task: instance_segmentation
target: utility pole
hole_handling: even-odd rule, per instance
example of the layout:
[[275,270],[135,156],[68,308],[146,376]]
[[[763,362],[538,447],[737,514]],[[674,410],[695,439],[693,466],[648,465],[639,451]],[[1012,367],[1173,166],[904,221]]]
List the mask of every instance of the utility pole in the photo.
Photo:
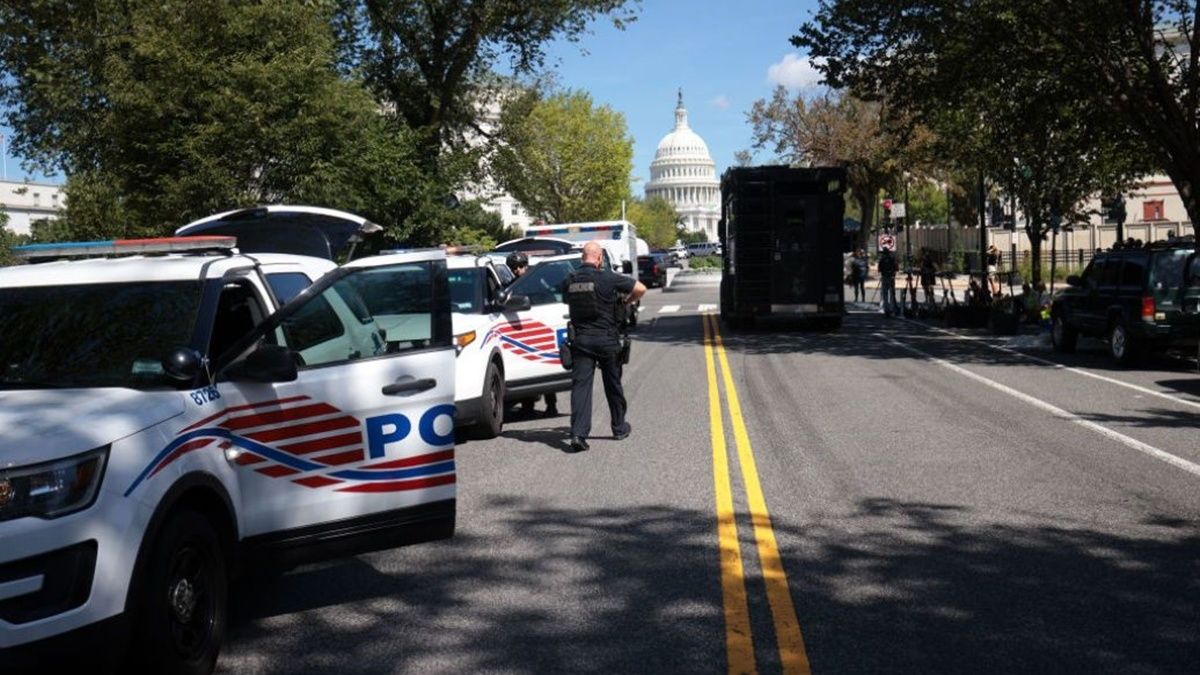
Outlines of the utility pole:
[[981,291],[984,298],[990,298],[990,290],[986,263],[987,247],[986,210],[987,205],[984,174],[981,170],[978,181],[978,203],[980,239],[979,250],[979,260],[981,284]]
[[911,234],[912,234],[908,213],[910,208],[909,197],[909,187],[907,174],[905,174],[904,191],[904,200],[905,204],[904,219],[904,229],[906,245],[906,267],[912,268]]

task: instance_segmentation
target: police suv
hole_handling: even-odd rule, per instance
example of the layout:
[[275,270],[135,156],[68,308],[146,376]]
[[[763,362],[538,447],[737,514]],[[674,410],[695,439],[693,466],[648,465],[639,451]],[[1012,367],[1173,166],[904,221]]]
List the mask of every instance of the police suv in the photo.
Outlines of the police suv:
[[567,308],[562,302],[531,304],[530,297],[505,290],[505,283],[512,279],[507,267],[496,265],[489,256],[461,255],[448,258],[450,295],[457,360],[456,399],[459,425],[472,425],[480,437],[493,438],[502,431],[505,405],[533,398],[542,394],[570,390],[570,373],[563,370],[558,347],[566,340]]
[[[527,298],[506,292],[505,286],[513,280],[508,268],[489,255],[452,255],[447,259],[456,365],[455,401],[457,406],[456,425],[471,428],[479,438],[493,438],[502,431],[505,406],[549,393],[570,390],[570,374],[562,368],[557,347],[566,339],[567,307],[563,304],[531,308]],[[188,224],[175,231],[180,236],[214,235],[237,236],[242,251],[302,254],[330,259],[378,227],[354,214],[320,207],[293,205],[274,205],[220,213]],[[564,242],[568,249],[575,244]]]
[[[311,256],[240,253],[230,236],[30,246],[17,251],[30,259],[63,258],[0,269],[0,672],[70,653],[98,658],[88,649],[55,650],[62,638],[99,638],[102,648],[129,644],[128,656],[149,672],[209,672],[214,665],[225,628],[228,580],[237,573],[449,537],[455,520],[454,410],[455,358],[445,254],[435,250],[359,259],[342,266]],[[72,260],[70,256],[126,256]]]

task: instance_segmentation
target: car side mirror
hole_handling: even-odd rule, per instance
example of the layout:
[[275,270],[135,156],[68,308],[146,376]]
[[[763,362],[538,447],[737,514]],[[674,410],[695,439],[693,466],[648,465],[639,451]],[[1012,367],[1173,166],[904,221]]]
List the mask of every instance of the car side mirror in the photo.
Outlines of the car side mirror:
[[633,270],[633,263],[627,260],[622,262],[621,270],[625,274],[631,274]]
[[505,298],[500,305],[500,309],[505,312],[518,312],[530,310],[532,305],[529,295],[515,294]]
[[1069,286],[1079,287],[1083,285],[1082,279],[1076,275],[1071,275],[1067,277],[1066,282]]
[[229,380],[264,383],[287,382],[296,381],[298,374],[295,355],[290,349],[277,345],[263,344],[248,354],[246,358],[229,366],[225,373]]
[[203,366],[203,358],[195,349],[181,347],[173,350],[164,357],[161,362],[165,374],[172,379],[181,382],[191,382],[201,373]]

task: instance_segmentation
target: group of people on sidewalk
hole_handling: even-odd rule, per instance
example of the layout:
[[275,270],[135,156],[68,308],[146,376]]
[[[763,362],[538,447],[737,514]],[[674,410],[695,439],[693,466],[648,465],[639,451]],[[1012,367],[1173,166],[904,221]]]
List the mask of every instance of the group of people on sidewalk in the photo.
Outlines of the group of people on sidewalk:
[[[882,311],[889,317],[900,313],[902,309],[896,295],[896,277],[900,270],[899,260],[893,250],[881,249],[876,262],[876,270],[879,276],[878,290]],[[967,304],[985,304],[1004,295],[999,272],[1000,251],[993,245],[988,248],[985,260],[988,275],[986,286],[977,279],[971,279],[963,301]],[[924,304],[931,306],[936,304],[937,279],[939,270],[932,251],[922,248],[918,255],[919,267],[908,272],[916,276],[922,291]],[[865,249],[857,249],[850,260],[847,282],[853,289],[853,302],[864,302],[868,300],[865,283],[869,277],[870,263]],[[1025,282],[1022,288],[1022,294],[1018,299],[1028,320],[1032,322],[1039,321],[1048,310],[1050,297],[1043,282],[1034,287]]]

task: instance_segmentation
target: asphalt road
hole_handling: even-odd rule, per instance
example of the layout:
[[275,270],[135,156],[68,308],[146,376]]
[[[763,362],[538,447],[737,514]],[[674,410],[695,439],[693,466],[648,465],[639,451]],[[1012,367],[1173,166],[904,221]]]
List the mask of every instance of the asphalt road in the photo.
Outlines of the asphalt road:
[[[1081,342],[1079,353],[1063,359],[1037,340],[965,336],[867,312],[853,312],[837,333],[812,333],[784,325],[737,333],[721,325],[707,347],[700,309],[715,309],[715,286],[679,292],[651,291],[625,380],[634,435],[622,442],[610,440],[603,396],[597,395],[591,452],[564,454],[568,417],[511,419],[501,440],[460,444],[458,532],[455,539],[305,568],[235,588],[231,633],[217,670],[228,673],[715,673],[736,670],[832,673],[1194,673],[1200,670],[1200,381],[1194,361],[1162,358],[1129,372],[1106,364],[1100,343]],[[721,412],[716,436],[710,404]]]

